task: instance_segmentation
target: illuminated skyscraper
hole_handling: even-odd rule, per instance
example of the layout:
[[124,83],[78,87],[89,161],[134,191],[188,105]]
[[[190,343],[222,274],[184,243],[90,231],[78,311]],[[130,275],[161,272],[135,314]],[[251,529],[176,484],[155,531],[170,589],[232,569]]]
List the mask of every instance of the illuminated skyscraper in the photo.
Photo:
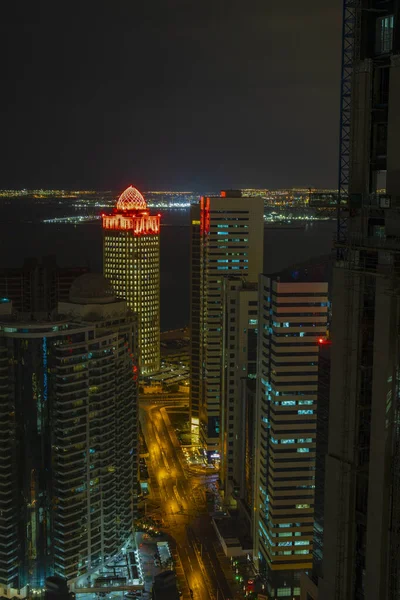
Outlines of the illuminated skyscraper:
[[47,576],[56,575],[66,578],[71,583],[88,574],[120,550],[130,538],[137,492],[137,407],[136,318],[127,309],[126,301],[115,298],[110,285],[102,275],[84,274],[71,285],[70,301],[59,303],[57,315],[13,313],[11,302],[0,302],[0,597],[24,596],[43,586]]
[[139,316],[139,349],[141,374],[146,375],[156,372],[160,366],[160,252],[159,247],[160,215],[150,215],[145,200],[138,190],[131,186],[121,194],[112,215],[103,215],[103,264],[104,274],[111,283],[117,295],[126,299],[129,307]]
[[[199,205],[192,207],[191,216],[191,365],[190,382],[191,390],[190,407],[192,432],[199,435],[201,445],[206,450],[209,461],[219,460],[222,447],[223,427],[222,428],[224,394],[222,373],[225,366],[223,359],[224,325],[224,278],[233,277],[256,283],[263,266],[263,238],[264,234],[263,213],[263,198],[242,198],[240,190],[221,191],[221,196],[202,198]],[[229,321],[227,325],[229,329],[228,342],[235,338],[236,323]],[[234,435],[233,429],[227,432],[227,444],[231,442]]]
[[256,462],[254,470],[254,558],[260,572],[267,577],[267,598],[289,597],[293,600],[300,597],[300,574],[312,566],[316,446],[316,425],[319,344],[325,341],[328,314],[328,283],[311,279],[307,268],[294,272],[288,271],[275,276],[261,276],[259,286],[259,321],[255,449]]

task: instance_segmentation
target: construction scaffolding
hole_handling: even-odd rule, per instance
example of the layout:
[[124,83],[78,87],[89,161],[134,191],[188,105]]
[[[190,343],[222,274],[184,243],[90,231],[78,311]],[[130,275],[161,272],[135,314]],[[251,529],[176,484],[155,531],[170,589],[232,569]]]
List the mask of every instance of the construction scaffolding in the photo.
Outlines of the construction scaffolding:
[[348,215],[348,198],[350,175],[351,129],[353,79],[354,65],[359,56],[359,23],[361,15],[361,0],[343,0],[342,50],[341,79],[340,112],[339,153],[338,178],[337,215],[337,240],[341,244],[345,241]]

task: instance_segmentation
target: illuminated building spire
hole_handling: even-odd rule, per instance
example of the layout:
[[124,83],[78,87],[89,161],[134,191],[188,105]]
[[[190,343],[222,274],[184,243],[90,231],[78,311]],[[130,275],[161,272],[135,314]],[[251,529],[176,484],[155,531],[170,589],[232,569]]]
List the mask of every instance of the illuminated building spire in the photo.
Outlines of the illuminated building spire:
[[144,198],[140,192],[135,188],[133,186],[129,186],[120,196],[117,202],[116,207],[117,211],[124,211],[147,210],[147,204]]

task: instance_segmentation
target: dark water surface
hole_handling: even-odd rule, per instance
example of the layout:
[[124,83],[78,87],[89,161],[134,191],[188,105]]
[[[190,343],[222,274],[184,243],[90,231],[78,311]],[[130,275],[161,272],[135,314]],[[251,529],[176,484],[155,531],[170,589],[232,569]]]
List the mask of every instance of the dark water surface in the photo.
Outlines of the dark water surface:
[[[21,213],[10,215],[3,212],[0,221],[0,267],[13,266],[21,266],[25,257],[55,254],[60,266],[89,266],[93,271],[102,272],[102,233],[100,221],[83,225],[44,224],[35,219],[31,223],[21,222]],[[182,211],[162,211],[162,222],[166,224],[161,229],[161,326],[163,330],[185,326],[189,321],[190,230],[189,226],[189,210]],[[335,227],[335,222],[317,222],[302,229],[265,229],[264,272],[271,273],[312,258],[330,253]]]

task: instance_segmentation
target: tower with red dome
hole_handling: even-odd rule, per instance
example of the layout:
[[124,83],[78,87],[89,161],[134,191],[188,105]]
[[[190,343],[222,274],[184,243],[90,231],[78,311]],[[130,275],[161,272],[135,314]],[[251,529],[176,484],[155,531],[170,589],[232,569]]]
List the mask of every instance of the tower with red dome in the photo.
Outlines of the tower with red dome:
[[116,294],[126,299],[130,308],[139,316],[139,346],[141,375],[148,375],[159,370],[160,364],[160,242],[159,238],[160,226],[160,215],[150,215],[144,196],[131,185],[120,196],[112,213],[102,215],[103,237],[103,263],[104,275],[111,283]]

